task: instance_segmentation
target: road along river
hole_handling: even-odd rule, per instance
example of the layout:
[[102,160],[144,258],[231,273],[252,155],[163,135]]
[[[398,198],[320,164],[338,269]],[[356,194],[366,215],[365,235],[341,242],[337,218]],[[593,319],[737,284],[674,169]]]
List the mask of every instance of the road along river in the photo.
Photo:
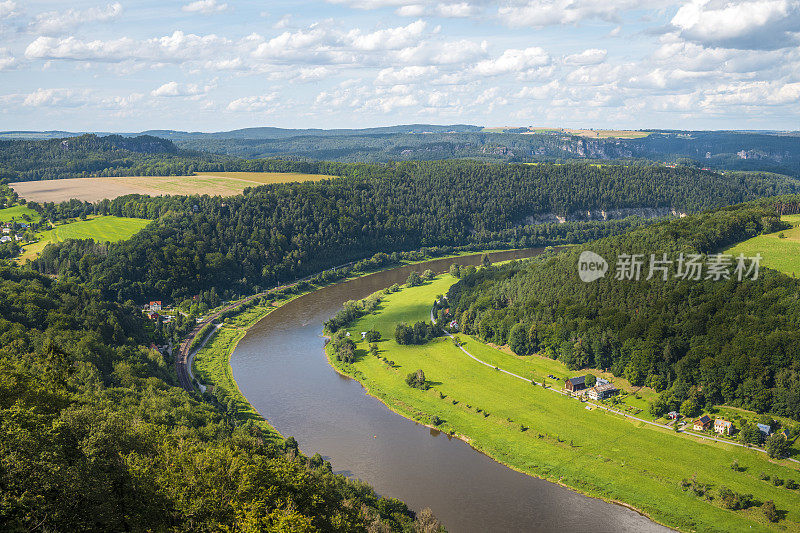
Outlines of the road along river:
[[[230,360],[235,380],[252,405],[283,435],[295,437],[306,455],[319,451],[334,465],[334,471],[369,482],[382,496],[400,498],[416,511],[429,506],[451,532],[576,531],[631,532],[670,531],[627,508],[584,496],[558,485],[513,471],[455,439],[393,413],[378,400],[367,395],[359,383],[336,373],[328,364],[323,350],[322,325],[346,300],[359,299],[395,283],[404,283],[411,270],[445,272],[454,261],[462,265],[479,264],[480,254],[404,266],[320,289],[285,304],[256,324],[239,343]],[[541,252],[535,249],[489,254],[493,261],[528,257]]]

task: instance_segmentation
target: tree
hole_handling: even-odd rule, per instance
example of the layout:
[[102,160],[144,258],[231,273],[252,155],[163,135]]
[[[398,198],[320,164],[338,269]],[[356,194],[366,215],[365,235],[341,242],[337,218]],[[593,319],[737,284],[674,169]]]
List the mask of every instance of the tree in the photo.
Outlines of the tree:
[[509,333],[508,344],[510,349],[517,355],[527,355],[530,353],[528,345],[528,336],[526,330],[525,325],[521,323],[516,323],[511,329]]
[[408,374],[406,378],[406,382],[410,387],[425,390],[429,389],[430,385],[426,380],[424,372],[420,368],[416,371]]
[[771,458],[783,458],[787,455],[789,448],[788,440],[778,433],[774,433],[766,439],[765,448]]
[[379,341],[381,339],[381,335],[379,331],[373,329],[368,331],[367,332],[365,338],[366,341],[370,343],[374,343]]
[[398,344],[403,345],[407,345],[413,343],[414,334],[413,329],[409,326],[403,323],[398,323],[395,329],[395,339]]
[[422,279],[419,273],[413,270],[409,275],[407,279],[406,283],[408,287],[413,287],[421,285]]
[[484,253],[481,258],[480,263],[482,267],[488,267],[492,265],[492,263],[490,259],[488,254]]
[[435,275],[432,270],[428,269],[427,269],[422,273],[421,278],[424,280],[429,280],[434,279]]
[[778,522],[780,518],[779,514],[774,504],[773,500],[766,500],[762,506],[762,510],[766,518],[771,522]]
[[450,275],[456,278],[460,278],[461,274],[461,266],[455,263],[450,266],[450,267],[449,271]]
[[739,435],[739,439],[741,443],[746,444],[753,444],[757,445],[762,442],[763,434],[758,428],[755,424],[749,423],[744,423],[741,428]]
[[701,411],[701,407],[696,396],[692,395],[683,402],[680,407],[680,413],[687,417],[693,417],[698,415]]
[[587,373],[585,377],[585,385],[588,387],[592,387],[596,384],[597,380],[596,376],[590,373]]

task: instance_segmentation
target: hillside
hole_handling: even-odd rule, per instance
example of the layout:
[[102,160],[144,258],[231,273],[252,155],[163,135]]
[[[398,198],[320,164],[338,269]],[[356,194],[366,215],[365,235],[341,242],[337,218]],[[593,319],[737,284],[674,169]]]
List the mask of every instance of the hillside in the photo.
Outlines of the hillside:
[[[158,220],[128,241],[110,247],[106,256],[85,259],[93,267],[81,273],[83,279],[112,297],[142,301],[156,297],[167,299],[190,296],[208,288],[243,294],[378,253],[389,253],[431,247],[511,248],[575,243],[619,233],[646,222],[635,217],[608,222],[601,215],[613,209],[658,208],[661,216],[671,212],[694,212],[771,194],[797,191],[796,182],[762,175],[723,175],[684,168],[671,169],[657,166],[527,165],[489,165],[465,161],[407,163],[383,166],[319,164],[309,171],[350,176],[345,179],[255,187],[235,197],[122,197],[102,207],[104,214],[128,217],[145,216]],[[76,270],[67,242],[34,266],[45,274]],[[537,217],[559,217],[569,222],[537,223]],[[587,212],[594,212],[600,220],[587,220]]]
[[[771,233],[783,226],[776,212],[776,199],[766,199],[634,230],[522,265],[517,264],[479,272],[460,281],[448,292],[462,330],[499,345],[508,344],[517,354],[540,353],[560,360],[572,368],[605,368],[636,386],[646,385],[661,393],[652,408],[657,415],[676,409],[691,416],[702,407],[723,403],[800,419],[800,309],[797,298],[800,281],[762,266],[756,280],[750,275],[738,281],[733,260],[728,272],[732,279],[707,279],[710,271],[702,271],[700,280],[676,278],[680,254],[709,254],[762,233]],[[661,260],[664,253],[674,262],[665,282],[660,270],[648,281],[647,262],[639,279],[616,279],[618,261],[626,254],[654,255]],[[605,277],[588,283],[578,277],[579,256],[583,250],[591,250],[607,260],[610,269]],[[785,197],[779,201],[795,203],[799,197]]]

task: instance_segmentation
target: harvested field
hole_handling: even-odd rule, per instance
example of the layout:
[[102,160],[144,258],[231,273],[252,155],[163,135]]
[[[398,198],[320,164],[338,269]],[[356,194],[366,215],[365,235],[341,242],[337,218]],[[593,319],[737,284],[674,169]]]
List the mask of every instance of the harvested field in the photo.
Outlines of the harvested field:
[[292,173],[225,172],[186,176],[159,176],[83,178],[18,182],[9,185],[26,200],[40,202],[59,202],[75,198],[84,201],[94,202],[107,198],[111,199],[128,194],[145,194],[153,196],[166,195],[199,194],[230,196],[238,195],[246,188],[271,183],[278,183],[322,180],[334,177],[325,175]]

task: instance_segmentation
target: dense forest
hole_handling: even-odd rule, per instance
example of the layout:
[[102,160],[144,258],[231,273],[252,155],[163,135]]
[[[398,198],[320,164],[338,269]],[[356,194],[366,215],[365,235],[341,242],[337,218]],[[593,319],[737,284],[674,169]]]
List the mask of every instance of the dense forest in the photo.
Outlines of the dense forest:
[[[605,368],[637,385],[648,385],[661,393],[653,408],[655,415],[688,407],[724,403],[800,419],[800,281],[762,267],[757,279],[706,279],[705,273],[700,280],[676,279],[674,269],[665,282],[660,272],[648,281],[646,266],[639,281],[616,278],[617,260],[626,253],[677,260],[681,254],[711,254],[730,244],[783,227],[776,213],[776,199],[766,199],[636,229],[624,235],[609,237],[566,252],[544,255],[530,262],[484,269],[466,276],[451,288],[448,298],[461,330],[498,344],[509,344],[517,354],[541,353],[559,359],[572,368]],[[610,274],[588,284],[578,277],[578,256],[583,250],[591,250],[609,261]],[[800,197],[790,196],[779,200],[796,204]]]
[[192,173],[197,166],[209,162],[219,163],[227,158],[206,154],[180,153],[171,141],[151,136],[125,137],[117,135],[102,137],[93,134],[70,138],[42,140],[0,140],[0,178],[8,182],[101,176],[156,175],[187,175]]
[[352,178],[257,187],[231,198],[126,196],[96,206],[103,214],[156,219],[130,240],[95,249],[74,241],[48,247],[33,267],[42,273],[75,276],[101,290],[107,298],[142,302],[150,299],[181,300],[213,287],[221,294],[247,294],[381,252],[390,253],[427,247],[462,246],[477,248],[526,247],[580,242],[621,232],[643,223],[632,218],[612,223],[577,220],[569,223],[531,224],[529,218],[548,213],[580,218],[588,211],[647,206],[692,212],[772,194],[798,191],[795,180],[760,174],[720,174],[683,168],[576,165],[502,165],[463,161],[444,161],[370,165],[329,164],[347,169]]
[[330,465],[317,456],[308,459],[298,452],[295,440],[278,441],[252,425],[234,426],[231,414],[199,401],[175,385],[173,366],[157,350],[146,347],[152,334],[137,308],[105,301],[97,292],[68,281],[59,281],[14,268],[0,267],[0,495],[0,529],[7,531],[221,531],[422,531],[422,524],[436,521],[425,513],[415,525],[413,514],[399,501],[380,498],[367,486],[332,473]]

